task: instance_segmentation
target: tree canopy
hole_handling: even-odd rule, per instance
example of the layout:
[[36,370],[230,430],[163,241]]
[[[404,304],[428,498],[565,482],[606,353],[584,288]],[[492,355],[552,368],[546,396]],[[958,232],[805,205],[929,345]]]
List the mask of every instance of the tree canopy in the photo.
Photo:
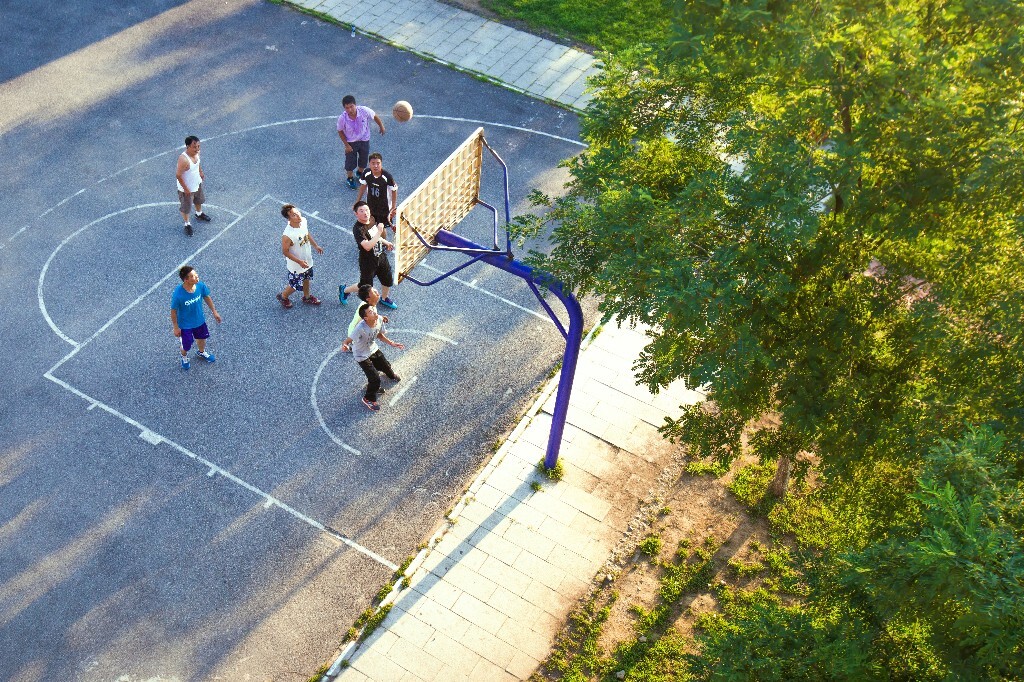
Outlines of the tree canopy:
[[781,415],[780,426],[756,441],[763,456],[790,460],[801,450],[817,454],[829,476],[888,461],[907,464],[897,485],[912,487],[915,460],[940,437],[956,437],[964,423],[991,423],[1007,435],[1006,455],[1019,464],[1022,428],[1024,283],[1021,199],[1024,195],[1023,6],[1017,2],[838,1],[829,3],[679,2],[671,34],[662,42],[609,56],[581,126],[589,149],[569,163],[569,189],[542,218],[520,218],[520,232],[534,235],[546,220],[555,223],[552,252],[534,261],[583,293],[599,293],[605,310],[621,320],[641,320],[656,329],[638,367],[640,377],[654,388],[681,377],[708,390],[714,408],[695,406],[667,429],[671,435],[710,446],[706,453],[727,461],[736,455],[742,427],[769,410]]
[[598,294],[602,309],[620,321],[650,324],[651,338],[635,369],[652,389],[680,378],[707,391],[708,399],[664,426],[666,435],[685,442],[693,455],[730,463],[740,452],[741,434],[761,417],[774,418],[750,439],[755,452],[785,475],[793,462],[820,472],[818,501],[835,527],[801,562],[810,590],[794,603],[758,593],[729,601],[720,618],[707,620],[690,672],[699,679],[1019,679],[1024,662],[1024,529],[1020,514],[1024,465],[1024,3],[1008,0],[837,0],[830,2],[692,0],[677,2],[669,35],[605,57],[592,103],[581,119],[587,150],[567,163],[571,176],[564,197],[534,196],[548,210],[516,219],[520,236],[534,236],[552,224],[550,251],[530,258],[581,294]]

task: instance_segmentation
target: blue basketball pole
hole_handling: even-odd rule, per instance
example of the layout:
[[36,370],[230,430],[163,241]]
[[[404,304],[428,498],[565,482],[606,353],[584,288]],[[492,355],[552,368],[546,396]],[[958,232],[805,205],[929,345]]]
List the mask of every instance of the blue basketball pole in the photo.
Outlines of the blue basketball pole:
[[[565,352],[559,378],[558,390],[552,417],[552,423],[544,461],[544,465],[549,469],[553,468],[557,463],[569,405],[569,400],[582,341],[584,322],[581,306],[574,296],[559,282],[546,273],[536,272],[530,267],[516,261],[507,253],[497,251],[490,254],[478,255],[479,259],[489,264],[526,280],[566,340]],[[437,233],[437,244],[447,247],[477,253],[487,250],[475,243],[449,231],[442,230]],[[566,331],[537,289],[537,285],[545,287],[562,302],[568,312],[569,326]]]

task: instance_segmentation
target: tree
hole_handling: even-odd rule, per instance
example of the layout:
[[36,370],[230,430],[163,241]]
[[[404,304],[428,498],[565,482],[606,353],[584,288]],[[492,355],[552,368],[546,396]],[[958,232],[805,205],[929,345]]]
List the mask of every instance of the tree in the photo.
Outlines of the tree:
[[785,473],[798,453],[809,450],[819,456],[826,476],[846,476],[885,461],[894,473],[893,486],[910,493],[923,450],[938,437],[952,437],[967,423],[994,423],[1005,433],[1005,461],[1020,468],[1024,417],[1017,398],[1024,393],[1024,244],[1020,202],[1024,192],[1024,39],[1024,6],[1014,1],[839,0],[829,3],[704,0],[678,3],[672,35],[657,43],[606,57],[594,100],[581,120],[587,151],[567,163],[571,176],[565,197],[535,197],[551,211],[517,219],[519,234],[531,237],[553,222],[552,251],[531,259],[582,294],[599,293],[602,308],[620,321],[642,321],[652,326],[651,340],[637,365],[639,377],[654,390],[678,378],[708,389],[709,403],[688,409],[664,428],[669,437],[684,439],[694,451],[728,462],[738,454],[742,429],[767,411],[779,414],[779,427],[755,440],[755,450]]
[[912,624],[925,634],[925,641],[955,679],[1012,679],[1024,672],[1024,509],[1021,485],[998,460],[1004,440],[987,428],[972,429],[957,443],[944,442],[930,451],[913,497],[916,518],[893,530],[889,538],[859,552],[847,553],[837,563],[841,593],[848,602],[862,605],[865,620],[887,630],[892,624]]
[[822,554],[805,565],[806,598],[788,603],[764,589],[728,594],[722,599],[722,613],[703,615],[696,639],[698,653],[689,657],[688,669],[695,679],[720,682],[747,680],[891,680],[1018,680],[1024,667],[1024,510],[1020,483],[999,463],[1003,439],[988,428],[969,429],[958,442],[944,441],[923,455],[923,469],[911,497],[911,514],[886,537],[859,550]]

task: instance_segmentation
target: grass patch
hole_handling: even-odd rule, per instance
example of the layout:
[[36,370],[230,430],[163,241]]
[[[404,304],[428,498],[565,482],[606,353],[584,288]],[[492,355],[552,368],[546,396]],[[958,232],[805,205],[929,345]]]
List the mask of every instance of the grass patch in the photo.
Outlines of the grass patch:
[[557,482],[562,480],[564,476],[564,467],[561,459],[558,460],[553,468],[546,467],[543,459],[537,463],[537,471],[545,476],[550,480]]
[[331,662],[329,662],[322,665],[308,680],[308,682],[320,682],[325,679],[325,675],[331,666]]
[[657,535],[649,535],[642,540],[638,546],[639,551],[653,561],[660,553],[663,543],[662,539]]
[[775,464],[771,462],[750,464],[740,469],[733,481],[728,484],[728,489],[753,513],[760,516],[766,516],[771,510],[771,506],[774,501],[767,492],[775,473]]
[[717,478],[722,476],[728,472],[728,467],[717,461],[710,461],[702,459],[699,459],[688,462],[685,466],[685,471],[692,476],[709,476]]
[[681,543],[671,562],[664,563],[659,592],[659,604],[649,611],[638,609],[637,630],[641,633],[661,632],[669,625],[677,604],[685,595],[707,589],[710,580],[714,573],[713,559],[719,545],[709,536],[702,545],[691,552],[685,544]]
[[391,603],[377,610],[367,621],[360,638],[364,642],[377,629],[384,620],[392,608]]
[[667,32],[671,15],[672,2],[665,0],[482,0],[483,6],[503,17],[517,19],[536,29],[541,29],[561,38],[565,38],[608,51],[620,50],[661,37]]
[[612,606],[618,597],[617,592],[611,592],[602,604],[598,604],[599,596],[593,597],[569,615],[569,626],[559,635],[548,659],[544,664],[544,668],[550,672],[556,673],[564,680],[586,680],[602,676],[608,669],[608,660],[602,656],[598,643],[604,624],[607,620]]

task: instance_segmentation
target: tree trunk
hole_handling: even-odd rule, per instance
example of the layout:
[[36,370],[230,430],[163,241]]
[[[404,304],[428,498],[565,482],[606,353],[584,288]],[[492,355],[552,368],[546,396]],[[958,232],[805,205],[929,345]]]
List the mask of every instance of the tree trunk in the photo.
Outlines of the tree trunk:
[[786,495],[790,479],[791,461],[788,457],[782,457],[779,458],[775,475],[769,487],[769,494],[775,498],[780,499]]

